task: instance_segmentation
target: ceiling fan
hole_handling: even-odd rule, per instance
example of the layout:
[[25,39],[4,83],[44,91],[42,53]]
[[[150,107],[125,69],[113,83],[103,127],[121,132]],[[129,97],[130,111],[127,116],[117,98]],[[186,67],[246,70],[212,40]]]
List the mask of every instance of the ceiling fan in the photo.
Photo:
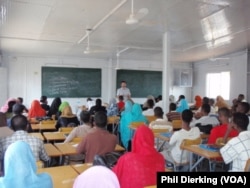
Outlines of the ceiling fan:
[[108,51],[100,50],[92,49],[90,46],[90,34],[92,30],[93,29],[89,28],[87,30],[86,28],[87,40],[87,45],[84,51],[84,54],[88,55],[86,54],[100,53],[104,53]]
[[137,24],[141,18],[142,18],[147,15],[149,11],[148,10],[147,8],[141,8],[135,15],[134,10],[134,0],[131,0],[131,12],[128,18],[127,20],[126,18],[126,24],[130,25],[135,24]]

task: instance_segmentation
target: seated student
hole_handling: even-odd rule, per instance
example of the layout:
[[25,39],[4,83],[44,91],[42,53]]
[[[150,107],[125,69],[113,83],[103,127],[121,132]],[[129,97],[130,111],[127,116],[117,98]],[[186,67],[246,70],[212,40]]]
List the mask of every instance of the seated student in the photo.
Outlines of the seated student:
[[[218,137],[219,138],[224,138],[224,137],[226,134],[229,125],[229,121],[231,114],[229,109],[224,107],[222,108],[220,108],[218,112],[219,116],[220,125],[213,128],[212,129],[209,136],[207,144],[215,144]],[[232,137],[238,136],[238,131],[236,129],[232,129],[229,133],[229,135],[227,135],[231,138]]]
[[16,99],[14,98],[9,98],[5,103],[0,109],[0,112],[6,113],[8,111],[9,107],[9,103],[12,102],[16,103]]
[[28,119],[35,118],[44,117],[46,116],[46,112],[41,106],[38,100],[33,100],[31,104],[31,106],[28,113]]
[[152,131],[145,125],[141,125],[143,126],[138,127],[135,133],[134,137],[132,141],[132,151],[126,153],[119,158],[116,165],[112,169],[117,176],[119,181],[122,188],[142,188],[146,186],[155,185],[157,180],[156,177],[156,173],[165,170],[165,163],[164,159],[160,153],[158,153],[154,147],[154,136]]
[[24,107],[24,112],[27,113],[28,113],[28,109],[23,103],[23,98],[22,97],[18,97],[17,99],[17,103],[23,105]]
[[105,112],[100,111],[95,113],[94,119],[94,123],[93,132],[87,134],[85,138],[79,143],[76,149],[79,154],[85,154],[85,163],[92,163],[95,155],[98,154],[102,155],[103,154],[114,151],[115,148],[117,143],[117,137],[113,134],[109,133],[106,129],[107,123],[107,116]]
[[96,99],[96,101],[95,105],[91,107],[89,111],[91,115],[93,115],[97,112],[102,111],[106,113],[107,113],[106,107],[102,106],[102,100],[100,99]]
[[0,139],[0,148],[1,154],[0,159],[3,159],[5,151],[6,151],[10,144],[11,144],[19,140],[27,142],[30,146],[36,161],[40,160],[46,162],[50,160],[50,159],[45,150],[43,141],[40,139],[36,137],[32,136],[30,136],[27,132],[28,121],[26,117],[22,115],[17,115],[11,118],[11,128],[15,131],[13,135],[3,138]]
[[169,130],[170,131],[172,131],[173,128],[170,124],[169,126],[169,122],[167,120],[163,119],[163,113],[164,115],[162,108],[160,107],[155,107],[154,110],[154,115],[157,119],[154,121],[153,121],[149,124],[149,128],[155,129],[154,128],[158,129],[161,128],[165,128]]
[[[249,114],[250,106],[248,102],[238,102],[238,104],[236,108],[236,112],[238,112],[243,113],[247,115],[249,119],[249,122],[250,122],[250,115]],[[248,128],[249,132],[250,130],[250,123],[249,123]]]
[[67,137],[64,142],[65,143],[67,143],[71,141],[76,137],[81,137],[81,138],[85,136],[90,132],[93,131],[91,120],[91,116],[89,112],[87,111],[81,111],[80,116],[81,120],[83,123],[83,124],[74,128]]
[[212,125],[214,127],[220,124],[220,123],[217,117],[211,116],[209,116],[210,110],[210,105],[208,104],[203,104],[201,108],[201,117],[198,119],[192,119],[194,120],[190,123],[190,127],[194,127],[195,125],[200,124],[202,126],[211,124],[209,125]]
[[117,105],[119,110],[119,114],[121,114],[121,113],[124,109],[125,105],[123,95],[119,95],[121,96],[118,96],[118,100]]
[[41,96],[40,101],[41,106],[46,112],[47,115],[50,109],[50,106],[48,105],[47,96]]
[[65,106],[63,109],[62,113],[58,119],[55,126],[58,131],[60,127],[75,127],[79,125],[80,125],[80,123],[76,115],[72,113],[72,111],[71,106]]
[[93,166],[89,168],[83,172],[75,179],[74,183],[73,188],[115,188],[120,188],[120,185],[118,179],[116,175],[113,171],[106,167],[97,165],[98,166]]
[[[182,150],[180,147],[181,144],[184,139],[198,139],[196,138],[200,137],[200,129],[199,131],[198,127],[190,127],[190,122],[192,121],[193,115],[192,111],[187,109],[183,111],[181,116],[182,118],[182,129],[178,131],[175,131],[171,137],[168,143],[165,144],[165,148],[161,153],[164,157],[166,161],[172,163],[176,162],[178,163],[182,162],[183,163],[188,162],[188,151],[187,153],[184,149],[183,153]],[[182,156],[181,154],[182,152]]]
[[174,103],[170,103],[169,107],[169,111],[166,115],[166,116],[168,120],[168,121],[172,122],[172,120],[180,120],[181,118],[181,113],[177,112],[176,111],[177,105]]
[[23,141],[16,141],[9,146],[5,154],[4,161],[4,176],[0,178],[0,187],[3,188],[37,188],[41,187],[48,188],[52,188],[53,184],[52,179],[50,175],[46,173],[41,173],[37,174],[37,167],[36,162],[29,144]]
[[228,132],[232,129],[236,129],[239,133],[239,135],[231,139],[227,142],[225,146],[220,149],[220,152],[225,163],[228,164],[232,162],[232,167],[231,171],[244,171],[245,165],[246,165],[246,161],[250,158],[250,131],[247,131],[247,127],[249,123],[249,119],[248,119],[247,115],[237,112],[233,114],[232,121],[229,125],[230,125]]
[[154,114],[154,101],[152,99],[148,99],[147,102],[147,109],[142,112],[143,115],[146,116],[153,116]]
[[119,110],[117,105],[116,98],[111,98],[107,107],[107,116],[115,116],[119,115]]
[[152,99],[154,104],[156,103],[155,98],[154,96],[150,95],[149,96],[148,94],[147,99],[143,104],[142,107],[143,111],[148,109],[148,99]]
[[188,109],[189,109],[189,106],[187,100],[186,100],[184,95],[180,95],[178,101],[177,102],[177,106],[176,110],[177,112],[182,113],[183,110]]
[[[195,113],[194,116],[195,119],[199,119],[202,115],[201,113],[201,109],[203,104],[209,104],[209,98],[207,97],[203,97],[202,100],[202,104]],[[210,111],[211,113],[211,109],[210,107]]]
[[54,98],[51,104],[49,111],[47,115],[50,117],[54,116],[56,121],[57,119],[58,121],[58,119],[61,114],[59,111],[59,108],[61,104],[62,104],[61,99],[60,97],[55,97],[57,98]]
[[195,103],[191,106],[190,107],[191,110],[197,110],[201,107],[202,103],[202,97],[198,95],[196,95],[194,99],[195,99]]

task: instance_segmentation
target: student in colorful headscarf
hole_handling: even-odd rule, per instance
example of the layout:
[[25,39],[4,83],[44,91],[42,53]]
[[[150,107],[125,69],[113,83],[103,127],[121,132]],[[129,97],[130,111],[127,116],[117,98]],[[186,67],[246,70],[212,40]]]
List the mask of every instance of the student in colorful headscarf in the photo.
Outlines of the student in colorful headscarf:
[[31,106],[28,113],[28,117],[29,119],[32,118],[42,117],[46,116],[46,112],[41,106],[39,101],[37,100],[33,100],[31,104]]
[[50,175],[46,173],[43,173],[37,174],[37,167],[34,155],[33,154],[30,147],[26,142],[22,141],[17,141],[15,142],[9,146],[5,154],[4,161],[4,176],[0,178],[0,187],[3,188],[12,188],[16,187],[21,188],[38,188],[42,187],[51,188],[53,187],[53,184],[52,179]]
[[143,188],[150,185],[156,185],[156,176],[157,172],[164,171],[165,169],[165,161],[162,155],[155,150],[154,145],[154,136],[152,131],[145,125],[141,125],[136,131],[134,137],[132,141],[132,151],[125,154],[121,156],[118,160],[117,164],[113,167],[113,171],[117,176],[119,181],[122,188]]

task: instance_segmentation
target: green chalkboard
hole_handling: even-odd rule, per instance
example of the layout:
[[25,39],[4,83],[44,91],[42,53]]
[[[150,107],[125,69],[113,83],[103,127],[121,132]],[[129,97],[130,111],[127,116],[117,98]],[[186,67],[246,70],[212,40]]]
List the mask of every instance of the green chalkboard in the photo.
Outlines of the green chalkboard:
[[48,67],[42,67],[42,95],[53,98],[56,97],[78,98],[81,97],[101,97],[101,69],[79,68],[70,68]]
[[127,70],[118,70],[117,73],[117,90],[120,86],[120,82],[124,79],[127,83],[127,87],[130,89],[132,98],[143,98],[149,96],[147,95],[159,96],[157,95],[162,95],[162,71],[147,71]]

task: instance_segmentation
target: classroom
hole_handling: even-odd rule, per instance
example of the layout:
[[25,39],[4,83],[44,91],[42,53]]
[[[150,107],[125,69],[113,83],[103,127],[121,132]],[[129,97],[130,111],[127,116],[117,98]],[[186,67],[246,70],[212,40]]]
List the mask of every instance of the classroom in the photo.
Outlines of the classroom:
[[86,105],[89,96],[94,100],[100,98],[103,103],[108,103],[111,98],[115,97],[121,81],[126,80],[131,92],[131,97],[135,103],[143,104],[149,95],[157,96],[162,94],[163,108],[164,115],[169,111],[169,96],[174,96],[176,102],[180,95],[184,95],[189,105],[194,104],[195,95],[205,96],[215,99],[218,95],[222,95],[229,106],[232,106],[232,101],[240,94],[244,94],[246,101],[250,101],[250,73],[250,54],[249,50],[250,42],[250,26],[249,22],[250,14],[250,0],[244,0],[167,0],[110,0],[106,2],[95,0],[70,0],[37,0],[33,1],[25,0],[1,0],[0,29],[0,101],[1,107],[9,97],[22,97],[27,108],[35,98],[39,100],[42,95],[48,96],[48,104],[51,104],[55,97],[61,97],[62,101],[68,101],[72,108],[72,112],[76,114],[81,106]]

